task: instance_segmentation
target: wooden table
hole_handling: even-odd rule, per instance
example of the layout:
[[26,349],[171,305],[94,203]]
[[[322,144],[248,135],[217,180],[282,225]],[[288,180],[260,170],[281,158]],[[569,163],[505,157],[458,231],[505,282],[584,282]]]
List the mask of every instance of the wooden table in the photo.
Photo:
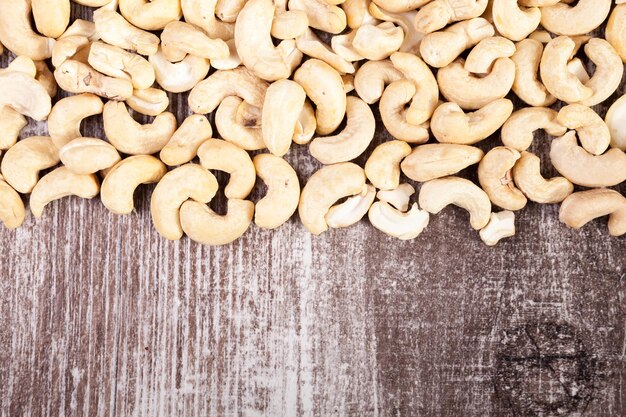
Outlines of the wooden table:
[[[164,241],[152,228],[149,212],[150,187],[144,187],[137,197],[137,212],[125,217],[109,214],[98,200],[87,201],[71,198],[48,206],[41,221],[29,217],[21,229],[11,232],[1,228],[0,271],[0,415],[5,416],[341,416],[471,416],[546,415],[625,416],[626,408],[626,238],[608,238],[605,219],[574,232],[558,222],[558,207],[532,204],[516,215],[518,235],[488,249],[469,226],[467,213],[453,207],[432,218],[428,228],[418,239],[405,243],[385,236],[364,221],[353,228],[331,231],[317,238],[308,234],[296,218],[276,231],[262,231],[254,226],[236,243],[222,247],[203,247],[185,238],[177,242]],[[298,169],[302,182],[321,165],[312,162],[305,147],[295,147],[287,158]],[[172,97],[172,110],[182,119],[188,112],[185,96]],[[534,146],[547,166],[549,140],[539,137]],[[83,134],[102,138],[101,121],[91,120]],[[45,133],[45,125],[30,124],[21,137]],[[494,137],[480,146],[488,149],[498,143]],[[386,139],[384,132],[378,132],[376,144]],[[77,15],[86,16],[86,9],[76,7]],[[257,199],[263,194],[259,187],[251,198]],[[215,206],[225,208],[222,195]],[[0,62],[5,66],[9,59],[6,52]]]

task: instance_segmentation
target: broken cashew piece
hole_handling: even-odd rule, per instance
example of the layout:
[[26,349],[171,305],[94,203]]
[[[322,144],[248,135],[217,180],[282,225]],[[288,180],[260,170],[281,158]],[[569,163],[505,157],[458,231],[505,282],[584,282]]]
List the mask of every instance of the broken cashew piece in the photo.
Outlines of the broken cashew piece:
[[116,149],[106,141],[95,138],[81,137],[72,140],[59,150],[59,156],[63,165],[76,174],[91,174],[110,168],[120,161],[121,157]]
[[540,169],[541,162],[539,157],[529,152],[525,151],[521,153],[521,157],[516,163],[512,172],[514,181],[516,185],[524,194],[529,199],[535,202],[543,204],[552,204],[561,202],[574,191],[574,186],[570,181],[563,177],[557,177],[546,180],[541,174]]
[[375,199],[376,195],[376,190],[372,185],[366,184],[360,194],[347,198],[344,202],[331,207],[325,217],[326,222],[330,228],[343,228],[351,226],[359,222],[367,213]]
[[296,82],[289,80],[280,80],[271,84],[267,90],[264,101],[261,120],[263,141],[271,153],[277,156],[283,156],[288,152],[295,133],[296,127],[304,106],[306,98],[306,94],[303,88]]
[[1,162],[0,168],[5,181],[19,193],[26,194],[31,192],[39,180],[39,172],[57,165],[60,161],[57,149],[49,137],[36,136],[23,139],[7,150]]
[[191,161],[196,155],[198,150],[202,143],[211,138],[213,133],[211,125],[207,118],[203,115],[191,115],[185,119],[178,129],[174,133],[168,142],[160,152],[160,159],[166,164],[170,166],[175,166],[184,164]]
[[611,134],[606,124],[598,114],[591,108],[578,104],[572,104],[562,108],[559,112],[557,118],[558,123],[570,129],[575,129],[582,146],[588,152],[595,155],[600,155],[608,149],[611,141]]
[[557,122],[557,117],[558,113],[553,109],[542,107],[530,107],[523,108],[513,113],[509,119],[503,125],[501,131],[501,139],[504,145],[520,151],[524,151],[530,147],[534,138],[534,132],[541,129],[545,130],[549,135],[558,137],[564,135],[567,131],[566,127]]
[[397,209],[403,212],[408,211],[409,207],[409,202],[410,198],[415,192],[414,187],[407,183],[404,183],[399,185],[396,189],[390,190],[382,190],[377,193],[377,198],[381,201],[386,202],[390,204]]
[[472,165],[479,163],[484,155],[483,151],[473,146],[453,144],[428,144],[415,147],[411,153],[401,162],[401,170],[407,177],[415,181],[424,182],[458,173],[460,171]]
[[267,229],[275,229],[288,221],[297,209],[300,196],[300,186],[297,174],[288,162],[277,156],[270,154],[261,154],[255,156],[253,160],[254,165],[257,174],[267,186],[267,194],[256,204],[254,222],[259,227]]
[[594,219],[609,215],[608,227],[610,236],[620,236],[626,234],[626,198],[617,191],[608,189],[594,189],[575,193],[569,196],[561,205],[559,216],[560,221],[575,229],[580,229],[586,224]]
[[605,118],[605,122],[609,129],[611,137],[611,146],[626,152],[626,95],[623,95],[610,106]]
[[400,180],[400,164],[405,157],[411,153],[411,147],[405,142],[397,140],[393,140],[378,145],[372,152],[365,165],[365,173],[370,182],[377,188],[383,190],[392,190],[398,188]]
[[481,239],[487,246],[495,246],[501,240],[505,238],[515,236],[515,213],[507,210],[496,213],[491,213],[489,222],[479,233]]
[[420,210],[417,203],[414,203],[409,211],[404,213],[394,208],[386,202],[378,201],[373,204],[368,212],[368,217],[371,224],[376,228],[389,236],[397,238],[401,240],[409,240],[414,239],[419,236],[428,225],[429,221],[429,213],[425,210]]
[[492,203],[506,210],[516,211],[520,210],[526,206],[527,200],[523,193],[518,189],[515,186],[511,171],[517,161],[521,156],[517,150],[503,146],[499,146],[492,149],[485,155],[479,164],[478,169],[478,176],[480,184],[489,197]]
[[7,183],[0,177],[0,220],[7,229],[15,229],[19,227],[23,224],[25,217],[25,209],[24,204],[19,194]]
[[215,139],[209,139],[202,144],[197,152],[201,165],[208,170],[217,170],[227,172],[230,176],[229,182],[224,191],[227,198],[233,200],[244,199],[251,193],[256,181],[256,173],[254,165],[247,152],[236,146],[223,140]]

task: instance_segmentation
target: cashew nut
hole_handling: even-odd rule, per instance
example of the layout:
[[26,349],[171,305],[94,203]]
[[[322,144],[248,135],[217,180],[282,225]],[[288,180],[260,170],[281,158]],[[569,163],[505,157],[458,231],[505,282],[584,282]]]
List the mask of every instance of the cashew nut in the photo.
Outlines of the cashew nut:
[[370,19],[373,18],[388,22],[392,22],[404,30],[404,39],[399,50],[401,52],[407,52],[415,54],[419,53],[420,44],[424,36],[424,34],[418,31],[413,23],[417,12],[416,10],[401,12],[394,12],[380,7],[374,3],[370,3],[369,7]]
[[532,153],[525,151],[521,153],[521,157],[516,163],[512,172],[514,181],[518,188],[532,201],[544,204],[549,204],[558,203],[562,201],[573,192],[574,186],[570,181],[563,177],[557,177],[547,180],[542,177],[540,170],[540,158]]
[[503,211],[496,213],[491,213],[489,222],[479,233],[481,240],[489,246],[494,246],[502,239],[514,236],[515,234],[515,214],[511,211]]
[[485,11],[488,4],[488,0],[434,0],[423,6],[416,15],[415,21],[415,25],[418,30],[423,33],[430,33],[440,29],[452,22],[471,19],[482,15]]
[[538,27],[543,13],[537,7],[523,8],[520,7],[517,0],[493,0],[493,8],[492,10],[494,22],[498,32],[507,38],[514,41],[519,41],[525,38]]
[[331,207],[325,217],[327,225],[332,228],[343,228],[351,226],[360,221],[367,213],[375,199],[376,195],[376,190],[373,186],[366,184],[360,194],[347,198],[344,202]]
[[253,188],[256,180],[256,173],[254,165],[247,152],[236,146],[223,140],[213,139],[209,139],[200,146],[197,153],[201,164],[205,169],[212,170],[217,170],[226,172],[231,175],[229,182],[225,189],[225,196],[229,199],[245,199],[249,194]]
[[[238,123],[236,119],[241,107],[245,104],[241,98],[235,96],[225,97],[215,114],[215,120],[217,129],[222,138],[229,142],[233,143],[239,147],[246,150],[257,150],[266,148],[263,140],[262,129],[255,127],[256,120],[251,120],[242,124]],[[246,127],[249,125],[254,125],[251,127]]]
[[57,68],[62,64],[69,59],[77,60],[86,63],[82,58],[85,54],[88,56],[91,44],[91,42],[87,36],[68,36],[59,39],[55,44],[52,50],[52,63],[55,68]]
[[206,205],[193,200],[183,203],[180,210],[180,219],[183,230],[189,238],[199,243],[210,245],[224,245],[233,242],[244,234],[252,221],[254,210],[254,202],[243,200],[232,199],[227,202],[227,214],[223,216],[218,215]]
[[605,122],[609,129],[611,137],[611,146],[626,152],[626,95],[623,95],[610,106],[605,118]]
[[70,0],[31,0],[33,16],[38,32],[50,38],[58,38],[65,32],[70,20]]
[[[348,33],[343,35],[339,35],[332,37],[331,42],[331,48],[334,53],[344,60],[349,62],[359,61],[364,60],[364,57],[359,54],[356,50],[352,44],[357,32],[356,30],[352,30],[352,31]],[[327,62],[330,60],[324,60]]]
[[157,83],[165,90],[174,93],[179,93],[189,91],[201,82],[209,72],[210,66],[209,60],[192,55],[187,55],[182,61],[174,63],[169,62],[165,57],[161,49],[149,57],[149,61],[153,67]]
[[196,155],[199,147],[205,141],[211,138],[213,133],[211,125],[204,115],[192,115],[187,117],[173,135],[169,141],[160,152],[160,159],[166,164],[170,166],[175,166],[184,164],[191,161]]
[[23,115],[39,121],[45,120],[48,116],[51,110],[51,99],[43,85],[28,74],[17,71],[7,71],[0,73],[0,91],[3,91],[0,95],[0,107],[8,107]]
[[361,66],[355,74],[354,83],[357,94],[368,104],[372,104],[378,101],[382,95],[386,85],[404,78],[403,73],[395,68],[393,64],[390,60],[384,60],[380,61],[368,61]]
[[406,142],[394,140],[393,141],[385,142],[377,146],[371,154],[365,165],[365,172],[367,177],[376,188],[383,190],[392,190],[398,188],[400,180],[400,164],[405,157],[411,153],[411,147]]
[[222,59],[226,58],[230,55],[230,51],[225,41],[221,39],[213,39],[206,35],[203,31],[188,23],[177,21],[172,21],[166,25],[161,35],[161,48],[166,58],[172,62],[177,62],[183,59],[188,54],[208,59]]
[[589,40],[584,49],[586,54],[596,67],[595,73],[590,80],[585,83],[585,86],[593,90],[593,95],[580,103],[587,106],[594,106],[606,100],[617,90],[620,85],[624,71],[624,66],[620,57],[610,43],[601,38],[593,38]]
[[609,14],[611,7],[611,0],[578,0],[575,6],[571,6],[563,2],[560,2],[553,5],[541,8],[541,25],[550,32],[560,35],[574,35],[585,34],[592,31],[597,28],[605,21]]
[[54,72],[55,78],[60,87],[68,92],[77,93],[91,93],[114,100],[125,100],[133,95],[133,84],[128,80],[108,77],[101,74],[88,65],[71,59],[64,62]]
[[342,8],[346,16],[348,28],[355,29],[365,24],[373,23],[374,19],[371,15],[369,11],[370,0],[345,0],[341,5]]
[[119,6],[121,14],[132,24],[144,30],[159,30],[164,28],[170,22],[179,20],[182,16],[180,0],[119,0]]
[[524,39],[516,44],[516,52],[511,56],[511,60],[515,63],[516,70],[515,79],[512,88],[513,92],[523,101],[532,106],[542,107],[552,105],[557,99],[550,94],[544,85],[538,78],[538,73],[543,52],[543,46],[539,41],[532,39]]
[[618,192],[610,189],[594,189],[575,193],[571,195],[562,203],[559,215],[560,221],[575,229],[579,229],[592,220],[601,217],[609,215],[608,227],[610,236],[620,236],[626,234],[626,198]]
[[406,157],[401,164],[402,171],[406,176],[415,181],[424,182],[454,174],[472,165],[479,163],[484,155],[483,151],[477,148],[472,146],[452,144],[426,144],[414,148],[411,154]]
[[419,125],[428,121],[432,115],[438,104],[439,94],[439,88],[436,80],[430,68],[418,57],[412,54],[404,53],[395,53],[391,56],[391,60],[395,68],[401,71],[407,79],[413,81],[416,88],[416,92],[406,113],[406,118],[409,123],[415,125]]
[[404,40],[404,33],[402,29],[396,26],[391,22],[384,22],[378,25],[364,25],[357,29],[352,45],[359,54],[365,58],[371,60],[379,60],[387,58],[394,52],[398,51],[402,45]]
[[31,192],[39,180],[39,172],[52,167],[58,164],[60,160],[58,155],[58,151],[49,137],[36,136],[23,139],[18,142],[5,153],[0,166],[1,171],[5,181],[18,192],[25,194]]
[[595,155],[600,155],[606,151],[610,144],[611,140],[611,134],[606,124],[598,114],[591,108],[578,104],[574,104],[563,107],[559,112],[557,118],[557,122],[569,129],[575,129],[582,146],[586,151]]
[[25,209],[24,204],[19,194],[8,184],[0,177],[0,219],[6,228],[11,229],[15,229],[19,227],[23,224],[25,217]]
[[30,22],[31,4],[31,0],[0,0],[0,9],[2,12],[0,15],[0,42],[8,49],[17,55],[25,55],[34,60],[44,60],[50,58],[55,41],[50,38],[42,36],[34,32]]
[[76,19],[70,24],[64,32],[58,39],[62,39],[66,37],[73,36],[78,36],[87,37],[90,41],[94,41],[99,39],[99,35],[96,30],[96,27],[94,22],[81,19]]
[[81,137],[73,140],[68,143],[59,150],[59,156],[63,164],[72,172],[78,174],[91,174],[111,167],[121,160],[120,156],[116,149],[107,142],[96,138],[91,138]]
[[0,106],[0,150],[5,150],[10,148],[16,143],[20,133],[22,130],[28,123],[25,117],[10,107],[6,106]]
[[613,47],[619,55],[624,63],[626,63],[626,4],[619,4],[614,9],[610,17],[605,30],[605,35],[606,39]]
[[306,100],[306,94],[304,90],[298,83],[288,80],[280,80],[271,84],[267,90],[262,110],[262,131],[263,141],[271,153],[277,156],[283,156],[288,152],[296,130],[296,125],[301,114]]
[[102,113],[104,106],[101,99],[97,96],[92,94],[80,94],[59,100],[51,110],[48,120],[48,131],[55,146],[60,149],[72,140],[82,136],[81,129],[81,123],[85,118]]
[[428,225],[429,221],[429,213],[424,210],[420,210],[417,203],[414,203],[410,210],[404,213],[394,208],[385,202],[378,201],[372,205],[368,212],[368,217],[371,224],[376,228],[389,236],[397,238],[401,240],[410,240],[419,236]]
[[308,17],[304,11],[296,10],[286,10],[286,0],[280,0],[284,3],[280,7],[275,4],[275,16],[272,23],[271,34],[275,38],[283,40],[293,39],[302,35],[308,28]]
[[347,20],[346,15],[343,10],[332,3],[325,0],[289,0],[288,5],[289,10],[301,10],[306,13],[310,27],[334,34],[342,32],[347,27]]
[[412,143],[423,143],[429,140],[428,122],[418,125],[413,125],[407,121],[407,112],[406,105],[413,100],[417,90],[414,83],[408,80],[399,80],[391,83],[385,90],[380,100],[379,107],[381,118],[390,135],[397,139]]
[[334,52],[323,42],[319,38],[313,31],[308,28],[305,32],[296,39],[296,46],[301,52],[310,57],[322,60],[342,74],[350,74],[355,72],[354,66],[344,58]]
[[234,25],[222,21],[216,18],[215,13],[216,12],[217,0],[181,0],[181,7],[186,22],[198,27],[208,34],[212,38],[218,38],[226,41],[233,38],[234,34]]
[[294,143],[302,145],[308,144],[315,134],[317,123],[314,110],[311,104],[307,101],[305,101],[304,105],[297,121],[294,132],[293,139]]
[[478,74],[484,74],[489,73],[494,62],[500,58],[509,58],[517,51],[514,43],[507,39],[499,36],[494,36],[482,40],[472,49],[468,55],[464,66],[467,71]]
[[409,207],[409,202],[410,198],[415,192],[414,187],[407,183],[403,183],[396,188],[392,190],[383,190],[379,191],[376,195],[379,200],[390,204],[397,209],[403,212],[408,211]]
[[506,210],[516,211],[520,210],[526,206],[527,200],[523,193],[518,189],[515,186],[511,171],[517,161],[521,156],[517,150],[503,146],[499,146],[492,149],[485,155],[479,164],[478,169],[478,176],[480,184],[489,197],[493,204],[501,207]]
[[563,136],[567,131],[566,127],[557,122],[557,112],[549,108],[541,107],[530,107],[521,109],[512,114],[510,118],[503,124],[501,131],[501,139],[504,145],[515,149],[521,152],[529,148],[533,141],[535,131],[542,129],[552,136]]
[[262,154],[254,156],[253,162],[256,172],[259,177],[267,186],[267,194],[256,204],[254,222],[259,227],[269,229],[273,229],[278,227],[288,221],[297,209],[300,196],[300,184],[296,173],[289,163],[277,156],[270,154]]
[[218,0],[215,11],[216,16],[223,22],[231,23],[235,22],[240,12],[246,3],[247,0]]
[[94,12],[93,16],[97,32],[101,39],[107,43],[121,48],[137,52],[142,55],[152,55],[157,52],[160,41],[158,37],[152,33],[141,30],[131,24],[122,16],[114,11],[101,8]]
[[108,45],[102,42],[93,42],[91,45],[88,58],[88,62],[93,68],[102,73],[111,77],[130,80],[135,89],[144,89],[149,88],[155,83],[155,71],[149,62],[144,58],[136,54],[124,50],[115,46]]
[[157,116],[165,111],[169,105],[169,99],[166,93],[162,90],[155,88],[149,88],[140,90],[135,89],[132,96],[125,101],[133,110],[142,114],[150,116]]

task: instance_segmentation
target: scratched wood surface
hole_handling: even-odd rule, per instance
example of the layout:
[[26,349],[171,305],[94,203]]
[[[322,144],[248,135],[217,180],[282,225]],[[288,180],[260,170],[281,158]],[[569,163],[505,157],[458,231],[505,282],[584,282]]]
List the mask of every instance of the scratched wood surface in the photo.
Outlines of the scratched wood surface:
[[[4,416],[442,416],[625,416],[626,408],[626,238],[608,238],[605,219],[574,232],[558,222],[558,206],[531,204],[516,216],[517,235],[494,248],[483,246],[461,209],[449,208],[433,219],[419,239],[405,243],[382,235],[365,221],[349,229],[331,231],[318,238],[308,234],[295,218],[273,233],[253,227],[235,244],[217,248],[204,247],[186,240],[166,242],[151,228],[149,197],[153,187],[145,187],[137,194],[135,214],[123,217],[110,214],[97,199],[88,201],[71,198],[51,204],[40,221],[30,217],[18,231],[0,230],[0,414]],[[302,147],[295,147],[287,158],[296,168],[303,183],[319,167]],[[171,109],[181,120],[188,113],[185,96],[173,97]],[[533,148],[543,155],[545,174],[554,173],[547,164],[548,138],[538,138]],[[94,117],[83,130],[86,136],[102,137],[101,121]],[[44,124],[30,124],[21,137],[46,133]],[[76,7],[75,16],[89,16],[88,9]],[[480,145],[487,149],[497,144],[495,137]],[[6,52],[0,62],[5,67],[11,58]],[[385,132],[378,132],[375,143],[385,140]],[[221,196],[216,206],[225,206]]]

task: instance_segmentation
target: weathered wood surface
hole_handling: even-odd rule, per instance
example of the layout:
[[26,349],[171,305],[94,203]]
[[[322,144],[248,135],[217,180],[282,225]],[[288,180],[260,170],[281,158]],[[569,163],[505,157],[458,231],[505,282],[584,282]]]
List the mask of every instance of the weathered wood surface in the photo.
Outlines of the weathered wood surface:
[[[99,202],[72,198],[50,205],[39,222],[30,217],[19,231],[0,230],[3,243],[0,250],[0,415],[7,416],[442,416],[577,415],[626,416],[626,238],[608,238],[605,219],[575,232],[558,223],[558,207],[531,204],[517,216],[518,235],[491,249],[482,245],[463,211],[451,207],[435,218],[418,240],[404,243],[384,236],[366,223],[312,238],[295,218],[276,232],[262,231],[253,226],[239,242],[220,248],[201,247],[185,238],[178,242],[165,242],[152,228],[149,213],[150,186],[137,195],[137,212],[127,218],[110,214]],[[304,181],[319,166],[298,146],[289,156]],[[172,108],[183,121],[185,97],[173,98]],[[84,134],[103,137],[97,120],[93,120]],[[34,123],[23,132],[23,137],[44,131]],[[547,139],[537,142],[546,161]]]

